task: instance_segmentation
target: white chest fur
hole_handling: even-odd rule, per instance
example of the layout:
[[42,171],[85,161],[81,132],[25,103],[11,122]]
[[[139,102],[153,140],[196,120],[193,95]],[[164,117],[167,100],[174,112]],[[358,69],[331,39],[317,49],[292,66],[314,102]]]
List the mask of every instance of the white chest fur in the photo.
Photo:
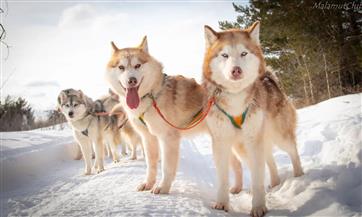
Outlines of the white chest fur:
[[241,129],[235,127],[227,116],[214,105],[207,119],[207,122],[213,138],[221,142],[230,144],[243,143],[248,143],[248,139],[254,141],[258,131],[260,130],[263,122],[263,115],[262,111],[257,109],[251,112],[250,111],[250,102],[246,102],[246,95],[240,94],[231,94],[225,93],[220,95],[217,99],[216,103],[231,116],[238,116],[242,114],[247,108],[249,105],[249,110],[246,116],[245,121],[241,127]]
[[[124,100],[124,106],[128,116],[143,124],[146,124],[147,128],[148,131],[153,135],[161,135],[167,131],[164,130],[168,127],[155,111],[153,107],[152,106],[152,100],[149,98],[144,98],[137,109],[131,109],[130,110]],[[144,122],[144,123],[139,120],[141,116]]]

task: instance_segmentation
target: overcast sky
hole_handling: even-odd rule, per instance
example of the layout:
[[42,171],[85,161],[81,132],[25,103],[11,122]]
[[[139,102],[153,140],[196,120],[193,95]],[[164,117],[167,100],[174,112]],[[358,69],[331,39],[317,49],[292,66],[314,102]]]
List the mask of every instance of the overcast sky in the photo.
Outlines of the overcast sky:
[[[56,97],[60,90],[67,88],[81,89],[88,95],[95,99],[107,93],[108,87],[104,79],[105,68],[107,61],[111,54],[110,41],[115,41],[119,48],[139,45],[144,34],[148,36],[149,48],[150,53],[164,65],[164,72],[168,74],[180,74],[200,80],[202,62],[204,50],[203,26],[206,24],[218,29],[218,20],[235,20],[236,14],[233,9],[231,1],[226,1],[156,2],[134,1],[122,2],[110,1],[106,3],[79,1],[15,1],[8,0],[8,13],[2,16],[2,21],[7,31],[7,36],[5,40],[11,47],[8,59],[4,60],[7,52],[4,46],[1,47],[1,85],[12,74],[5,86],[1,91],[1,97],[8,95],[20,96],[24,97],[38,110],[53,109],[56,104]],[[245,1],[233,1],[240,4],[245,4]],[[2,8],[6,8],[2,0]]]

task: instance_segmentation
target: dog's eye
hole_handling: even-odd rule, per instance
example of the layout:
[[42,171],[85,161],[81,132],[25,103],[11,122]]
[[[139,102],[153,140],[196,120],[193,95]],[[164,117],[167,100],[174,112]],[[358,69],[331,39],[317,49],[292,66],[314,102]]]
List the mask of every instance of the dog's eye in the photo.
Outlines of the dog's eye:
[[141,66],[141,64],[137,64],[133,67],[136,69],[140,68]]
[[241,53],[241,57],[245,56],[249,53],[247,52],[245,52],[245,51]]
[[69,104],[65,104],[65,107],[69,108],[71,106]]
[[80,104],[74,104],[74,107],[76,107]]
[[225,53],[224,53],[220,55],[223,57],[226,58],[230,57],[229,56],[229,55]]
[[122,72],[125,68],[123,65],[120,65],[119,68]]

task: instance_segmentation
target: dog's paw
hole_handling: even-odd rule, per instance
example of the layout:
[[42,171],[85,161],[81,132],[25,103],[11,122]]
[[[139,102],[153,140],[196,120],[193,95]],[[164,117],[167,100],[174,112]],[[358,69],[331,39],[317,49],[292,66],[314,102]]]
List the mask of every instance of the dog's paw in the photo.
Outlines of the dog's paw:
[[115,164],[120,162],[120,160],[119,159],[115,159],[114,158],[113,163],[115,163]]
[[138,184],[137,191],[146,191],[151,190],[154,185],[154,183],[150,183],[144,182],[143,184],[142,182],[139,186]]
[[151,191],[151,193],[156,194],[168,194],[170,189],[171,188],[167,188],[160,186],[154,186]]
[[91,175],[91,171],[86,171],[82,174],[85,176]]
[[252,190],[250,189],[246,189],[245,192],[246,194],[251,195],[252,195]]
[[242,191],[242,187],[240,186],[235,186],[231,188],[230,188],[229,192],[232,194],[237,194],[241,192]]
[[137,157],[130,157],[132,158],[128,158],[131,160],[137,160]]
[[279,180],[275,180],[271,181],[270,185],[269,186],[268,185],[269,189],[271,189],[280,184],[280,180],[278,179]]
[[304,172],[301,170],[297,171],[294,172],[294,177],[298,177],[304,175]]
[[217,202],[213,204],[212,207],[214,209],[220,210],[224,210],[226,212],[230,211],[229,210],[229,204],[227,203],[221,202]]
[[257,207],[253,207],[250,214],[253,217],[261,217],[265,215],[267,211],[267,209],[265,205],[264,205]]
[[104,171],[104,168],[101,168],[96,170],[97,174],[98,174]]

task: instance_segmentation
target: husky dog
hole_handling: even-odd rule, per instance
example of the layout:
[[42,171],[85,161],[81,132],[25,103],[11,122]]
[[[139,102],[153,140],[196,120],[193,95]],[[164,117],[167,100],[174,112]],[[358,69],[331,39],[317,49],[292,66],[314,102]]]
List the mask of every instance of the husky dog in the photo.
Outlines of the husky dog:
[[[131,150],[131,155],[130,160],[136,160],[137,158],[137,146],[140,145],[142,147],[141,140],[141,139],[137,132],[136,132],[128,121],[128,119],[123,109],[119,104],[119,99],[118,95],[111,90],[109,90],[109,95],[111,96],[106,97],[103,103],[104,103],[105,110],[108,112],[114,113],[117,118],[117,126],[119,126],[122,140],[122,153],[125,153],[125,145],[126,143]],[[142,148],[142,152],[143,152],[143,148]]]
[[[141,139],[137,132],[136,132],[131,124],[127,120],[122,128],[121,133],[122,140],[128,145],[131,150],[131,155],[130,160],[137,160],[137,146],[139,145],[141,146],[143,155],[144,155],[144,151],[142,145]],[[116,110],[114,111],[118,113],[118,111]]]
[[58,110],[64,114],[68,122],[73,129],[74,136],[80,146],[85,163],[85,175],[90,175],[91,171],[92,145],[95,153],[95,168],[97,173],[104,171],[104,143],[111,144],[112,155],[115,162],[119,162],[119,159],[115,145],[120,144],[120,133],[116,125],[116,121],[111,120],[112,117],[104,116],[96,116],[94,112],[97,112],[97,103],[93,102],[91,98],[87,97],[81,90],[68,89],[61,91],[58,97]]
[[245,157],[251,172],[252,182],[252,206],[251,215],[259,217],[266,214],[264,181],[265,163],[269,166],[271,177],[272,185],[279,184],[279,179],[275,163],[272,154],[272,148],[274,144],[288,153],[292,161],[295,176],[299,176],[303,173],[296,145],[296,112],[294,107],[289,101],[278,85],[275,79],[271,74],[266,72],[266,67],[259,40],[259,31],[260,25],[258,21],[246,30],[234,29],[221,32],[217,32],[205,25],[206,50],[203,67],[203,82],[209,93],[216,95],[215,105],[210,112],[207,118],[207,122],[212,139],[214,156],[218,177],[218,184],[217,201],[213,208],[228,210],[229,202],[228,187],[229,183],[228,176],[229,162],[232,152],[240,159]]
[[[155,194],[163,193],[161,194],[169,193],[170,188],[175,177],[179,158],[179,145],[181,136],[181,131],[171,127],[164,121],[153,106],[153,102],[155,102],[165,118],[173,124],[179,127],[183,127],[189,124],[193,118],[203,107],[207,98],[205,89],[198,84],[194,79],[189,79],[182,76],[167,76],[162,72],[163,68],[161,64],[149,54],[146,37],[144,37],[141,44],[137,47],[120,49],[112,42],[113,54],[107,66],[106,79],[109,83],[111,87],[120,97],[120,104],[124,108],[131,123],[140,134],[146,155],[147,171],[146,180],[138,186],[138,191],[149,190]],[[158,144],[160,145],[161,151],[162,181],[159,184],[154,186],[156,181],[158,156]],[[206,121],[204,125],[199,125],[191,130],[190,133],[206,129]]]
[[[94,102],[94,110],[98,112],[104,112],[106,113],[111,111],[113,107],[119,103],[118,98],[118,96],[111,92],[109,92],[109,94],[102,97]],[[120,133],[117,127],[117,123],[120,126],[122,121],[126,121],[126,119],[125,115],[121,113],[120,115],[116,116],[117,115],[112,115],[109,119],[110,123],[108,124],[106,128],[111,127],[113,127],[113,130],[117,132],[114,133]],[[118,144],[116,143],[105,143],[105,149],[107,152],[107,156],[112,156],[112,158],[114,162],[118,162],[119,158],[116,145]],[[126,156],[127,155],[126,151],[126,147],[125,143],[121,142],[121,152],[122,156]]]

